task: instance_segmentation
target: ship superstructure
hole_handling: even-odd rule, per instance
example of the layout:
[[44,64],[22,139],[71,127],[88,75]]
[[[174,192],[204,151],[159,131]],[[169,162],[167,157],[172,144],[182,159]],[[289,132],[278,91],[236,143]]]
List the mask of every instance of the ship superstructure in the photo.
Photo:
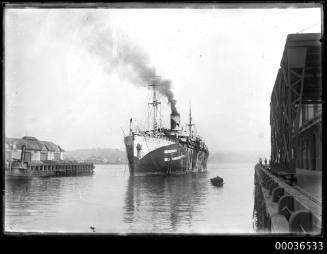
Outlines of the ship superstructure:
[[208,148],[202,138],[194,132],[194,125],[192,122],[191,110],[190,108],[189,117],[188,130],[184,130],[180,128],[180,114],[175,110],[170,113],[170,129],[161,127],[161,103],[157,97],[157,91],[158,85],[154,78],[150,85],[153,89],[153,95],[152,102],[148,103],[152,106],[152,127],[148,130],[134,130],[131,126],[129,135],[124,137],[124,141],[126,149],[129,166],[130,175],[155,175],[183,174],[191,172],[204,172],[207,168],[207,161],[209,154]]

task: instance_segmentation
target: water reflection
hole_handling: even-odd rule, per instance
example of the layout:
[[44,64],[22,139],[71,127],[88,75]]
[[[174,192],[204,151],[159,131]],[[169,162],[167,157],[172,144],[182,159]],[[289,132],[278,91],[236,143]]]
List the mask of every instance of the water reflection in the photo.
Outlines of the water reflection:
[[136,177],[130,177],[128,181],[124,210],[124,222],[136,225],[141,222],[144,225],[145,220],[149,226],[147,230],[154,232],[158,231],[162,232],[171,231],[175,232],[179,228],[191,228],[192,222],[201,216],[206,201],[208,190],[208,178],[206,173],[201,174],[181,176],[174,176],[166,177],[162,176]]
[[[97,166],[95,176],[38,178],[27,180],[14,180],[5,182],[5,230],[13,232],[91,232],[90,226],[96,226],[96,232],[103,233],[209,233],[236,232],[253,232],[251,223],[253,208],[253,170],[251,166],[217,164],[219,165],[211,165],[207,174],[164,177],[128,177],[124,172],[124,166],[110,165]],[[223,177],[226,183],[221,189],[212,185],[209,179],[218,175]]]
[[78,200],[80,198],[81,192],[85,194],[91,189],[93,181],[90,181],[91,178],[87,176],[81,177],[62,177],[21,179],[6,179],[5,184],[5,209],[6,227],[11,230],[28,228],[32,230],[40,227],[42,223],[34,224],[36,221],[42,221],[46,223],[46,218],[59,213],[62,206],[68,202],[72,203],[74,200]]

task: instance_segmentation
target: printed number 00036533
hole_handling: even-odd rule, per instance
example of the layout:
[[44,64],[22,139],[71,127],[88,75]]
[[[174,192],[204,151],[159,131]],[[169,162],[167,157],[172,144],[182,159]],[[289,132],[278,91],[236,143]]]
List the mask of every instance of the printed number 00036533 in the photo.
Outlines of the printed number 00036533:
[[291,241],[293,242],[276,242],[275,245],[275,249],[278,250],[323,250],[323,242],[308,241],[304,242],[305,241],[301,242]]

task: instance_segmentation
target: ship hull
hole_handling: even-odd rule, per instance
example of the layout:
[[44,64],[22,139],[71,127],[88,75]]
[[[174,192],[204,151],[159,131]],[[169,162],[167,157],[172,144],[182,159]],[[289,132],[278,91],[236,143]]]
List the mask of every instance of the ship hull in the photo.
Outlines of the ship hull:
[[135,136],[131,135],[124,138],[129,165],[130,174],[135,176],[152,175],[176,175],[199,172],[205,172],[207,168],[208,153],[191,148],[179,143],[162,138],[149,137],[143,136]]

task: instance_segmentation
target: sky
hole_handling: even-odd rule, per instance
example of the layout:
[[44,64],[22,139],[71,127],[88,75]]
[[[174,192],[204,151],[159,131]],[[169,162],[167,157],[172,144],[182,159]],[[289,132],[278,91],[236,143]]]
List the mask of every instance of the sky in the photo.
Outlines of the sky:
[[[86,148],[106,147],[124,149],[123,132],[128,133],[130,117],[134,119],[135,126],[145,126],[151,92],[142,74],[154,73],[169,83],[183,125],[187,123],[190,105],[197,132],[206,142],[211,152],[270,151],[270,97],[280,63],[287,35],[291,33],[321,33],[321,8],[292,9],[221,9],[217,8],[147,9],[30,9],[6,9],[4,17],[5,39],[5,137],[33,136],[41,140],[52,141],[67,150]],[[163,123],[168,127],[170,107],[166,96],[161,95]]]

